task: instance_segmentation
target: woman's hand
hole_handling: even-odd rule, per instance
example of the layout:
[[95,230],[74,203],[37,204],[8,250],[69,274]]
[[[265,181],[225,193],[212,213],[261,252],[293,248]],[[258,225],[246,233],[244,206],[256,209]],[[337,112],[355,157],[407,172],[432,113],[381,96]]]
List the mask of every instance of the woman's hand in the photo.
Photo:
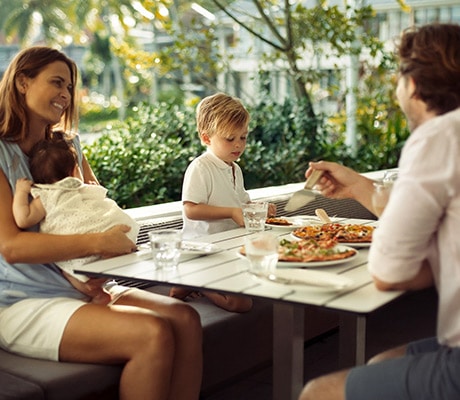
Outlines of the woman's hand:
[[98,234],[99,240],[97,245],[98,249],[97,254],[104,258],[108,258],[116,256],[133,252],[137,250],[136,244],[129,239],[126,233],[130,231],[131,227],[121,224],[123,225],[117,225],[102,233]]
[[81,281],[73,276],[69,274],[64,271],[61,271],[66,278],[76,289],[92,299],[93,303],[105,305],[111,301],[111,296],[103,288],[103,286],[107,280],[107,278],[91,278],[85,282]]

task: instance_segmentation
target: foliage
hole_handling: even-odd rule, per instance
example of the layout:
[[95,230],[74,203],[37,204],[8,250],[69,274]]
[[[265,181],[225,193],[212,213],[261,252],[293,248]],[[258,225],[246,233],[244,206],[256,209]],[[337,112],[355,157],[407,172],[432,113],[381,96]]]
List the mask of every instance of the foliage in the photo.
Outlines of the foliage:
[[[407,136],[407,131],[402,115],[393,110],[387,114],[382,114],[384,105],[375,100],[359,115],[361,138],[357,159],[351,157],[344,143],[344,133],[343,115],[328,119],[324,116],[318,117],[316,121],[311,121],[303,111],[304,104],[295,99],[287,99],[281,104],[268,97],[258,105],[248,107],[252,117],[246,150],[239,163],[243,170],[247,189],[302,181],[309,161],[323,159],[341,162],[362,172],[396,166],[400,150]],[[133,115],[118,127],[107,129],[101,137],[90,145],[85,146],[84,151],[100,182],[109,189],[109,195],[123,207],[134,207],[180,200],[183,175],[190,161],[204,151],[197,136],[193,107],[160,103],[155,105],[141,104],[132,111]],[[312,126],[321,127],[313,135]]]
[[169,106],[164,103],[156,106],[148,106],[140,105],[137,109],[135,118],[128,118],[120,128],[106,129],[102,136],[90,145],[85,146],[84,151],[100,182],[109,189],[109,195],[123,207],[132,207],[165,202],[180,199],[180,194],[183,174],[188,164],[193,157],[200,153],[199,142],[194,131],[194,118],[190,111],[181,109],[177,106]]

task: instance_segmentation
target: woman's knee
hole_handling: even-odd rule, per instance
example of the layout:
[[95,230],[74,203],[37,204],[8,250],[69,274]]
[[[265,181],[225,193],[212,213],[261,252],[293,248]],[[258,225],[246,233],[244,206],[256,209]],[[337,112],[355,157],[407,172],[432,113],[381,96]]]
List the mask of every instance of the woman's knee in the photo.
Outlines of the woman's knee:
[[197,329],[201,329],[201,319],[199,313],[190,305],[182,301],[178,301],[178,302],[171,306],[171,312],[172,318],[182,324],[191,328]]
[[145,315],[141,322],[132,327],[135,338],[136,347],[142,352],[148,352],[149,349],[155,353],[159,351],[173,352],[175,347],[174,338],[174,331],[170,322],[164,318],[152,315]]

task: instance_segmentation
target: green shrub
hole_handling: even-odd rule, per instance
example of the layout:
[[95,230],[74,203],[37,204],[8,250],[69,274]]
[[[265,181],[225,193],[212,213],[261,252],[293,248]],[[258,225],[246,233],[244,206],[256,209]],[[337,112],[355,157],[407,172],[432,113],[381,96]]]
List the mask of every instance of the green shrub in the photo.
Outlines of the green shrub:
[[[402,114],[395,109],[382,118],[381,103],[371,104],[360,114],[359,121],[360,136],[358,156],[352,157],[344,143],[344,120],[339,117],[333,119],[320,116],[314,121],[306,119],[302,102],[288,99],[281,104],[266,99],[263,103],[248,108],[252,117],[246,150],[239,162],[244,174],[247,189],[302,181],[310,160],[324,159],[341,162],[362,172],[396,166],[401,148],[408,134]],[[190,161],[204,151],[197,134],[195,122],[195,110],[189,107],[162,103],[154,105],[141,104],[130,111],[131,118],[111,129],[105,129],[100,138],[91,144],[84,146],[84,151],[98,179],[109,191],[109,196],[118,202],[120,206],[128,208],[180,200],[183,175]]]

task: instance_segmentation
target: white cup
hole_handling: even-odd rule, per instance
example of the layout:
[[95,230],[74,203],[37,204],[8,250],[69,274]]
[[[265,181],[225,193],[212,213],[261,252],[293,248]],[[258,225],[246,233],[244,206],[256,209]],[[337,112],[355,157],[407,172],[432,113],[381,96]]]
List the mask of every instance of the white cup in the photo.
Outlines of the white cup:
[[171,270],[175,269],[177,267],[181,253],[182,233],[180,230],[175,230],[168,229],[164,230],[155,230],[149,232],[149,236],[153,260],[155,265],[156,269]]
[[250,202],[242,205],[242,209],[245,227],[249,232],[259,232],[265,230],[265,222],[267,217],[268,207],[268,202]]
[[245,242],[245,254],[250,263],[249,271],[257,275],[265,276],[275,272],[278,259],[278,250],[279,242],[277,236],[268,232],[261,232],[246,237]]

